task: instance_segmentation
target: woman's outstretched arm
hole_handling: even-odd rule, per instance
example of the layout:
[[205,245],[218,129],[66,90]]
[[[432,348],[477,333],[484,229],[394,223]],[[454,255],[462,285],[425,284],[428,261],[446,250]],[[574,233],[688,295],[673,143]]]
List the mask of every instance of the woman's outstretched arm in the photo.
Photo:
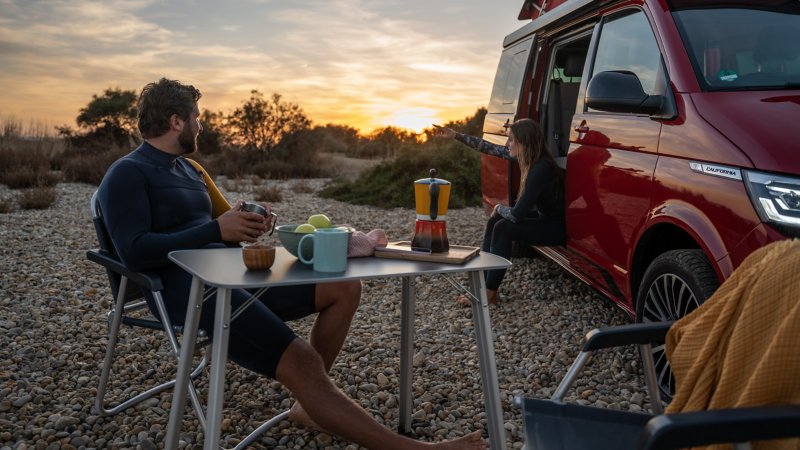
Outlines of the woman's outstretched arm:
[[455,139],[472,148],[482,153],[508,160],[516,161],[516,159],[511,157],[508,147],[494,144],[474,136],[456,132],[446,127],[441,127],[437,125],[433,125],[435,128],[435,136],[437,137],[450,138]]

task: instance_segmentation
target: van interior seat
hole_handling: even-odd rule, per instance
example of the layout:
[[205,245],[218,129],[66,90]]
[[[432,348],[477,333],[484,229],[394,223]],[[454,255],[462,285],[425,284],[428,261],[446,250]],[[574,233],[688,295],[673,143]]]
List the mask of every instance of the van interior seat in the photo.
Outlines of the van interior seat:
[[[572,119],[575,113],[580,86],[580,82],[571,82],[571,77],[581,77],[586,57],[586,51],[579,49],[564,49],[559,52],[566,52],[563,64],[563,75],[566,79],[551,79],[548,93],[547,110],[548,123],[547,142],[548,147],[555,158],[566,157],[569,145],[568,141]],[[556,121],[560,118],[560,131],[556,127]],[[560,132],[559,140],[555,137],[557,132]],[[560,109],[558,113],[555,108]],[[558,57],[557,61],[562,59]]]

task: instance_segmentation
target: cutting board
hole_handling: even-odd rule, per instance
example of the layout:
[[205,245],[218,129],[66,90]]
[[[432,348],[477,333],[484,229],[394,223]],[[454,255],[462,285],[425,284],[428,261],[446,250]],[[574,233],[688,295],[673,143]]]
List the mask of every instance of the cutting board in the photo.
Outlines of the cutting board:
[[[456,246],[450,244],[448,252],[438,253],[432,253],[427,255],[407,253],[401,253],[380,251],[380,247],[375,249],[374,256],[380,258],[425,261],[450,264],[463,264],[479,254],[480,249],[476,247]],[[389,243],[387,247],[399,249],[410,250],[412,244],[408,241],[400,241],[402,242]]]

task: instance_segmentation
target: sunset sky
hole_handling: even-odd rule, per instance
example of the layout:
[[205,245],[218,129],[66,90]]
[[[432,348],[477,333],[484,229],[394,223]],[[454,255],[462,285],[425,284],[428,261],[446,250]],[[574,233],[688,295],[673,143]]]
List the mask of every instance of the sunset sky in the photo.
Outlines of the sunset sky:
[[487,103],[504,36],[526,23],[515,20],[523,0],[413,0],[391,1],[336,0],[174,0],[168,1],[0,0],[0,116],[13,115],[26,122],[33,118],[55,124],[74,125],[78,109],[109,86],[139,91],[144,84],[166,76],[198,87],[203,94],[199,107],[228,112],[248,97],[251,89],[282,94],[285,99],[299,104],[316,124],[332,122],[352,125],[367,132],[378,126],[393,125],[419,130],[432,123],[465,117]]

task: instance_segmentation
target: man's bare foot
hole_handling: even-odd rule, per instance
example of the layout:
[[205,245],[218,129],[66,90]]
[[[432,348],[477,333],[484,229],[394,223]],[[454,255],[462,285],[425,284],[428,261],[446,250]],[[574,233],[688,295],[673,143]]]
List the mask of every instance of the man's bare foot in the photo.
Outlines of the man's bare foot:
[[435,444],[437,449],[456,450],[486,450],[486,442],[481,436],[482,432],[479,430],[458,439]]
[[456,297],[454,301],[460,306],[463,307],[470,307],[471,303],[467,297],[463,295],[461,295]]
[[[486,292],[487,296],[487,303],[490,305],[497,305],[498,297],[497,291],[493,290],[488,290],[487,288]],[[459,306],[464,307],[470,307],[471,303],[469,299],[464,295],[459,295],[454,300]]]
[[290,421],[298,423],[303,426],[307,428],[315,431],[329,433],[317,425],[308,415],[300,403],[296,401],[293,405],[290,411],[289,418]]

